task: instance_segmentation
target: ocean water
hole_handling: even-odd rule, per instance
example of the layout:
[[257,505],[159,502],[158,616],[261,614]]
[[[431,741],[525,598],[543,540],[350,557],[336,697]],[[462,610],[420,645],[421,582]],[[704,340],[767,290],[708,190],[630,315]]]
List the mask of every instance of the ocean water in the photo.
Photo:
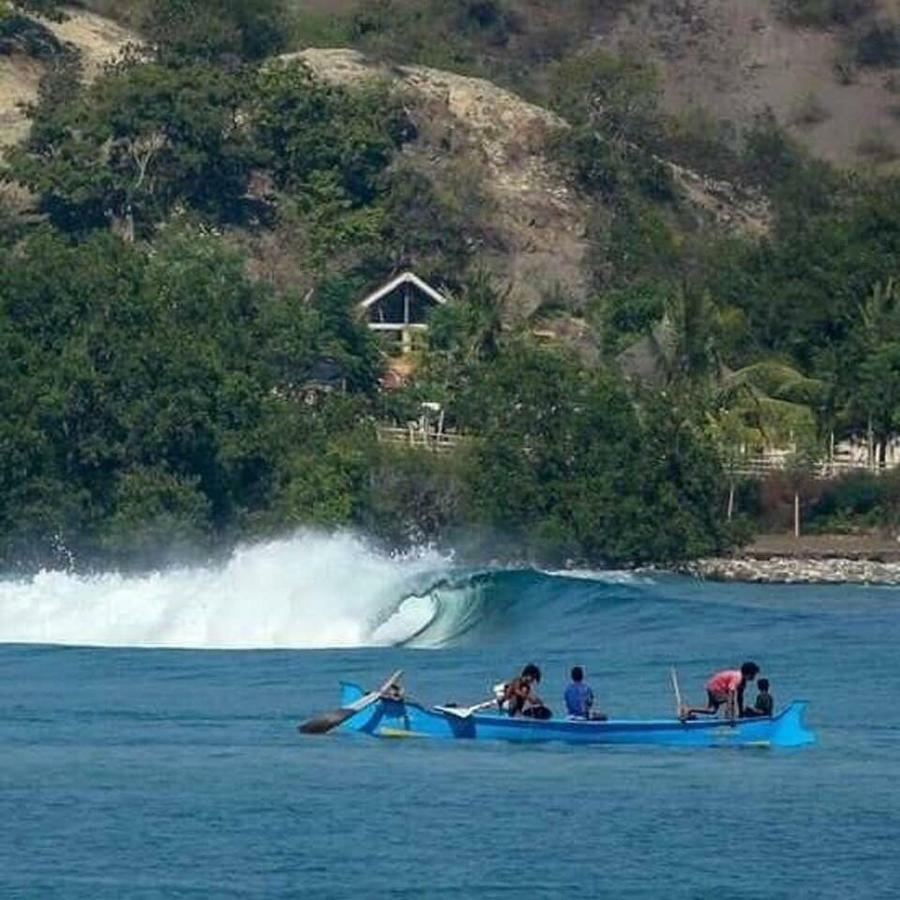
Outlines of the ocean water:
[[[462,568],[432,552],[388,559],[352,536],[301,536],[241,551],[219,568],[173,570],[145,578],[46,574],[26,582],[0,581],[0,898],[412,897],[891,898],[900,896],[900,594],[896,588],[719,585],[662,575]],[[542,695],[557,708],[569,666],[583,664],[605,711],[618,715],[658,715],[674,708],[667,668],[677,664],[685,694],[699,701],[710,670],[756,658],[771,681],[777,704],[806,696],[819,744],[799,750],[625,748],[381,740],[360,736],[300,737],[296,723],[335,704],[340,677],[373,686],[402,666],[408,693],[429,702],[475,702],[487,696],[489,685],[533,659],[543,667]]]

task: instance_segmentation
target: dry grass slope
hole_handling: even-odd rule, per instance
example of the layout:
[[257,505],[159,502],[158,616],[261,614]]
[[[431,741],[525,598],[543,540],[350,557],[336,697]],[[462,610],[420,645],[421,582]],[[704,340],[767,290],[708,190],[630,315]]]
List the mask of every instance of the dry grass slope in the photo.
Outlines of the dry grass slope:
[[[866,161],[860,153],[860,138],[877,132],[882,142],[900,148],[900,120],[892,113],[900,96],[900,70],[850,67],[841,74],[838,64],[846,55],[844,28],[820,29],[790,26],[777,16],[775,0],[637,0],[624,11],[603,43],[657,60],[662,72],[666,104],[675,113],[700,108],[716,118],[728,120],[740,127],[760,111],[769,107],[783,124],[817,156],[842,165],[855,165]],[[900,1],[880,0],[879,16],[900,21]]]
[[[90,78],[107,62],[113,58],[125,44],[136,39],[134,33],[110,20],[91,12],[72,9],[67,20],[60,23],[45,21],[41,22],[53,32],[60,41],[71,45],[81,53],[86,77]],[[0,148],[20,140],[28,133],[29,123],[23,107],[36,99],[41,78],[45,70],[44,64],[23,54],[15,54],[8,56],[0,56]]]

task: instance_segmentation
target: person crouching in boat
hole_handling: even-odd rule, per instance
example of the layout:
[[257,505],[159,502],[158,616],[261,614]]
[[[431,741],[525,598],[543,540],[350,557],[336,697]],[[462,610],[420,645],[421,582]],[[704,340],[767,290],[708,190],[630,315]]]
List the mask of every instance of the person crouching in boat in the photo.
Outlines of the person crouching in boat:
[[770,717],[773,715],[774,703],[773,697],[769,691],[770,683],[768,679],[761,678],[757,680],[758,692],[753,707],[745,709],[743,715],[746,717]]
[[535,691],[535,685],[540,683],[541,677],[541,671],[535,664],[531,663],[523,668],[521,675],[513,679],[505,685],[502,706],[510,716],[521,716],[539,719],[548,719],[552,717],[552,713],[545,705]]
[[744,715],[744,693],[747,683],[753,681],[761,670],[755,662],[749,661],[743,663],[740,669],[723,670],[716,673],[706,682],[707,702],[706,707],[685,707],[681,713],[681,718],[688,718],[696,714],[715,715],[721,706],[725,705],[727,717],[733,719]]
[[605,721],[607,717],[593,709],[595,698],[591,688],[584,680],[584,672],[582,666],[574,666],[571,671],[571,681],[564,693],[564,698],[569,718],[599,721]]

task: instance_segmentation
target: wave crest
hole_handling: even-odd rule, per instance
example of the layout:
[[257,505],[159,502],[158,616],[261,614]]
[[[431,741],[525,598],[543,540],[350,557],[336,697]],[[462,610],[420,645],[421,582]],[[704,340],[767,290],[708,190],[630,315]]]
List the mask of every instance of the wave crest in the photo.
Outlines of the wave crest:
[[[400,558],[378,552],[357,536],[299,533],[289,538],[240,548],[222,565],[173,569],[136,577],[113,574],[82,576],[61,572],[44,572],[28,580],[0,582],[0,643],[231,649],[351,647],[404,642],[428,627],[436,612],[428,603],[407,605],[403,600],[418,593],[427,598],[427,588],[451,566],[449,559],[429,550]],[[394,628],[385,627],[394,618]]]
[[567,615],[593,615],[598,599],[607,604],[631,597],[647,579],[616,572],[541,572],[525,568],[469,570],[456,566],[450,558],[428,549],[399,557],[380,552],[360,537],[348,533],[332,535],[302,532],[288,538],[240,548],[222,565],[175,568],[137,577],[112,573],[92,576],[46,571],[29,580],[0,582],[0,643],[201,649],[297,649],[385,646],[437,647],[456,642],[472,631],[506,630],[545,616],[554,622]]

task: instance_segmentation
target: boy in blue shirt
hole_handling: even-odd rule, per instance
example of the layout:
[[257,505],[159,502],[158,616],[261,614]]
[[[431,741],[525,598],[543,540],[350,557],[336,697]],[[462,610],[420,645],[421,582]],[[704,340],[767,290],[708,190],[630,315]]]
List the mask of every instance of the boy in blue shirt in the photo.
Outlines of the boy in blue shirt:
[[594,703],[594,695],[592,689],[584,681],[584,672],[581,666],[574,666],[571,671],[571,681],[565,690],[564,697],[568,715],[571,718],[585,719],[602,721],[607,717],[592,710]]

